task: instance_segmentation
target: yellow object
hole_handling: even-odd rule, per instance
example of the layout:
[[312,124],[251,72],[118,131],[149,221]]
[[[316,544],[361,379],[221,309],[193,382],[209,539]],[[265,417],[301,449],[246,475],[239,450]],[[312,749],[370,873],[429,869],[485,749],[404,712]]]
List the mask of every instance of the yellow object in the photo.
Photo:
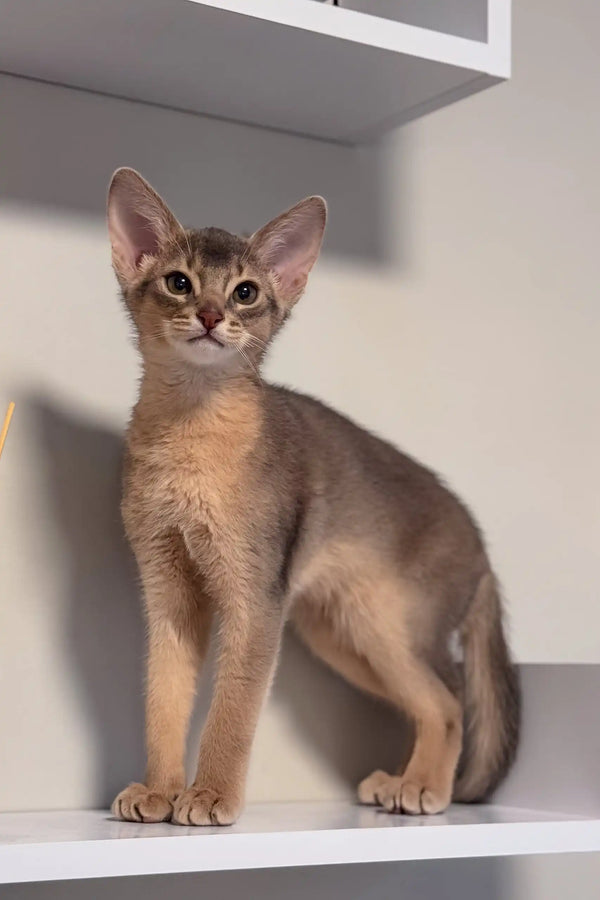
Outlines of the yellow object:
[[15,403],[10,401],[7,411],[2,428],[0,435],[0,457],[1,457],[4,445],[10,424],[15,407]]

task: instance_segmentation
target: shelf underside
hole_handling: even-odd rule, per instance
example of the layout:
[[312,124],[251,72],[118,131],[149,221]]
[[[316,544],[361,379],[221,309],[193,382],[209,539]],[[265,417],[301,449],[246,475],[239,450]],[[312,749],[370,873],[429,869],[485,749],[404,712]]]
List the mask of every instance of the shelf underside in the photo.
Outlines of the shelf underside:
[[451,807],[446,814],[434,817],[391,816],[376,809],[354,806],[344,802],[250,804],[237,825],[229,828],[184,828],[168,824],[144,825],[114,821],[106,811],[29,812],[0,814],[0,883],[7,883],[226,870],[510,855],[600,851],[600,820],[491,805]]
[[358,143],[375,138],[388,129],[499,81],[497,68],[490,64],[487,44],[310,2],[290,0],[275,6],[268,0],[250,0],[246,3],[189,2],[185,0],[78,0],[77,4],[61,0],[0,0],[0,53],[2,71],[122,97],[346,143]]

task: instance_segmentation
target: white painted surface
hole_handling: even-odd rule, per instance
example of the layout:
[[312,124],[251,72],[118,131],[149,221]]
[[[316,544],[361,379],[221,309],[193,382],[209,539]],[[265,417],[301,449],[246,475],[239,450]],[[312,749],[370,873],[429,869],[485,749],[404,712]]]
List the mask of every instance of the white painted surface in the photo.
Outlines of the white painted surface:
[[[190,0],[199,5],[237,13],[339,39],[394,52],[406,53],[426,59],[476,69],[504,77],[505,71],[494,71],[488,68],[487,41],[460,38],[452,31],[446,33],[408,24],[399,16],[395,19],[384,16],[369,3],[364,3],[361,10],[345,7],[311,6],[304,0],[288,0],[284,3],[273,0]],[[492,0],[501,3],[510,11],[510,0]]]
[[353,807],[348,804],[300,803],[249,807],[238,824],[229,828],[193,829],[166,824],[149,826],[112,821],[104,811],[0,814],[0,882],[7,883],[262,868],[293,867],[452,858],[600,851],[600,820],[579,819],[501,807],[454,807],[441,817],[394,817],[372,809]]
[[371,15],[418,26],[485,42],[488,37],[487,23],[488,15],[488,0],[447,0],[441,5],[438,0],[366,0],[338,0],[339,7],[361,11]]
[[[490,44],[304,0],[128,0],[127,4],[117,0],[80,0],[75,4],[62,0],[0,0],[0,53],[3,71],[119,96],[349,143],[367,141],[396,125],[490,85],[509,74],[509,64],[495,52],[496,36],[490,33]],[[510,16],[510,0],[493,0],[503,5]]]

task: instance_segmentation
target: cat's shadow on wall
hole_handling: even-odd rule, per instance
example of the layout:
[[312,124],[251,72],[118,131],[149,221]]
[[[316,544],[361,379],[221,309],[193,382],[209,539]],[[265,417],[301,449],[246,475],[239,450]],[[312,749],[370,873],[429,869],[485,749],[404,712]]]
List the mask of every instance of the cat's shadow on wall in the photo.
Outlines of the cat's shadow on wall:
[[122,442],[116,433],[78,417],[45,399],[33,398],[30,406],[45,472],[44,482],[48,490],[47,501],[64,547],[63,558],[68,569],[66,576],[65,621],[63,627],[65,658],[72,668],[81,703],[88,716],[96,754],[96,783],[93,790],[95,803],[106,806],[127,781],[140,779],[143,772],[143,704],[141,691],[143,666],[143,622],[137,598],[138,591],[135,564],[125,541],[119,513],[120,473]]
[[[52,515],[63,541],[69,569],[64,633],[65,655],[81,693],[81,702],[88,714],[96,752],[96,782],[93,794],[96,805],[107,806],[120,788],[132,780],[141,779],[144,770],[142,685],[143,681],[144,631],[136,567],[124,536],[119,512],[120,474],[123,444],[121,435],[40,397],[28,400],[40,446]],[[349,788],[376,766],[391,768],[398,763],[405,728],[391,711],[363,696],[314,659],[292,634],[287,635],[270,702],[287,706],[300,738]],[[211,679],[204,674],[195,719],[203,718],[209,701]]]

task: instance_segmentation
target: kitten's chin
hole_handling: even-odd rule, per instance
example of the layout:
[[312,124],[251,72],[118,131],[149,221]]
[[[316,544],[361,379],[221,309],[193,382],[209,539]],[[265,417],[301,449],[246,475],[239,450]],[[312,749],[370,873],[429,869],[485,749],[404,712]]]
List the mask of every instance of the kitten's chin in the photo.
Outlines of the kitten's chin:
[[234,359],[236,353],[235,348],[219,343],[213,339],[204,338],[193,341],[177,341],[173,346],[178,355],[188,363],[198,367],[229,367]]

